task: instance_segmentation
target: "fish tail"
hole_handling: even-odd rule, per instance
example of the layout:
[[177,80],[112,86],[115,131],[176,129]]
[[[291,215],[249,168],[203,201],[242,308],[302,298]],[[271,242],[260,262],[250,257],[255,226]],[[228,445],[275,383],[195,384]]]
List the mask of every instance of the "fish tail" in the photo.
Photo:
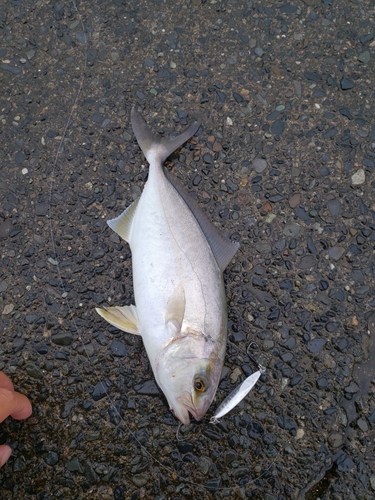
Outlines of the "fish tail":
[[166,159],[176,150],[195,134],[200,126],[200,123],[195,122],[178,136],[171,138],[160,138],[155,136],[141,115],[132,107],[131,114],[131,122],[134,133],[139,144],[145,156],[149,163],[153,162],[157,162],[157,164],[163,164]]

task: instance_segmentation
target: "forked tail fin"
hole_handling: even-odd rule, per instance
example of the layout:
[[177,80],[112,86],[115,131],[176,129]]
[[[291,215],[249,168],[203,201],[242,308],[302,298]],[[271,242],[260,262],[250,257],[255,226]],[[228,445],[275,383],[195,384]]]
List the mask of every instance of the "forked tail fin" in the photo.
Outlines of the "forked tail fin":
[[145,156],[149,163],[156,162],[159,164],[163,164],[166,159],[196,133],[200,125],[197,121],[194,123],[178,136],[173,138],[160,138],[154,135],[150,128],[141,115],[132,107],[131,114],[131,122],[134,133],[139,144]]

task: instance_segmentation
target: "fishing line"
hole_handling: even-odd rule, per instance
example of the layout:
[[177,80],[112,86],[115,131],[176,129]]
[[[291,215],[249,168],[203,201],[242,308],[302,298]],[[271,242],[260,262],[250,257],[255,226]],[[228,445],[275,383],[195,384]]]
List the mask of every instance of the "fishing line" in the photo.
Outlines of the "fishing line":
[[[56,250],[56,245],[54,235],[52,211],[52,198],[53,186],[56,180],[55,174],[57,167],[59,157],[63,150],[63,144],[67,134],[67,131],[73,119],[83,87],[85,79],[85,73],[87,69],[87,49],[84,52],[84,63],[79,86],[62,134],[58,146],[52,167],[49,186],[49,199],[48,214],[51,245],[56,264],[57,274],[66,304],[70,318],[77,332],[79,332],[78,326],[74,316],[74,312],[69,300],[64,281],[62,277],[61,269]],[[178,472],[170,467],[162,463],[156,458],[147,449],[139,440],[136,435],[125,422],[106,388],[104,384],[102,384],[107,399],[111,405],[111,409],[127,430],[129,434],[148,457],[162,469],[170,474],[171,479],[175,480],[178,479],[182,482],[199,489],[205,492],[210,491],[205,487],[178,474]],[[75,1],[71,0],[72,7],[77,13],[84,37],[84,46],[87,47],[88,39],[80,11],[78,9]],[[274,464],[275,459],[265,471],[254,479],[246,483],[245,487],[253,483],[261,478],[270,471]],[[241,487],[237,485],[215,488],[215,492],[225,490],[235,490]],[[91,358],[81,335],[79,338],[88,359]],[[177,429],[176,438],[179,443],[182,439],[179,436],[182,424],[180,423]],[[95,376],[99,383],[101,378],[94,365],[93,368]],[[201,477],[202,482],[209,479]],[[277,450],[277,454],[275,458],[279,455],[280,450]],[[258,363],[253,359],[256,364]]]

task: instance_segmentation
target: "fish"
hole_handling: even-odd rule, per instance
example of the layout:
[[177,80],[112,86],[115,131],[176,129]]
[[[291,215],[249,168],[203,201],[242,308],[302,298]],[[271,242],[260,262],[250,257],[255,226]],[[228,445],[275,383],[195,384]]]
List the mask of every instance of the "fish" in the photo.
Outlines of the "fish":
[[174,415],[185,425],[190,424],[190,418],[200,421],[206,413],[216,394],[225,358],[227,330],[227,308],[223,272],[238,250],[239,242],[233,242],[218,230],[180,181],[163,166],[166,159],[192,137],[201,125],[196,121],[179,135],[166,138],[155,136],[141,115],[133,108],[131,112],[131,123],[135,137],[149,164],[148,178],[140,197],[135,201],[119,216],[106,222],[131,247],[135,305],[115,306],[95,309],[99,314],[112,325],[123,331],[141,336],[157,383],[163,392]]

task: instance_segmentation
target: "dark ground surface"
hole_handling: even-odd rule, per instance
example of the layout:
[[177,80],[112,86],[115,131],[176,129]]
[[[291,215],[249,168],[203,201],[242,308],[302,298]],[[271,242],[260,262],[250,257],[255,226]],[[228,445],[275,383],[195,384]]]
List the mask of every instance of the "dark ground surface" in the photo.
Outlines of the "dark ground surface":
[[[71,2],[14,0],[1,4],[1,129],[0,230],[2,266],[0,271],[1,321],[0,366],[32,400],[35,413],[26,422],[1,424],[0,438],[13,446],[14,455],[0,472],[0,499],[250,498],[259,499],[375,499],[374,329],[375,283],[375,132],[374,1],[309,0],[284,2],[236,1],[79,1],[79,15]],[[148,172],[128,122],[131,106],[137,105],[155,131],[179,131],[198,117],[203,123],[196,137],[168,163],[224,232],[242,244],[225,275],[229,308],[229,344],[224,377],[211,410],[203,422],[182,429],[183,441],[176,441],[177,425],[155,383],[141,340],[108,327],[93,310],[97,305],[133,303],[130,251],[105,224],[140,194]],[[207,423],[218,403],[257,366],[245,354],[250,342],[255,340],[254,354],[268,369],[248,398],[216,427]]]

